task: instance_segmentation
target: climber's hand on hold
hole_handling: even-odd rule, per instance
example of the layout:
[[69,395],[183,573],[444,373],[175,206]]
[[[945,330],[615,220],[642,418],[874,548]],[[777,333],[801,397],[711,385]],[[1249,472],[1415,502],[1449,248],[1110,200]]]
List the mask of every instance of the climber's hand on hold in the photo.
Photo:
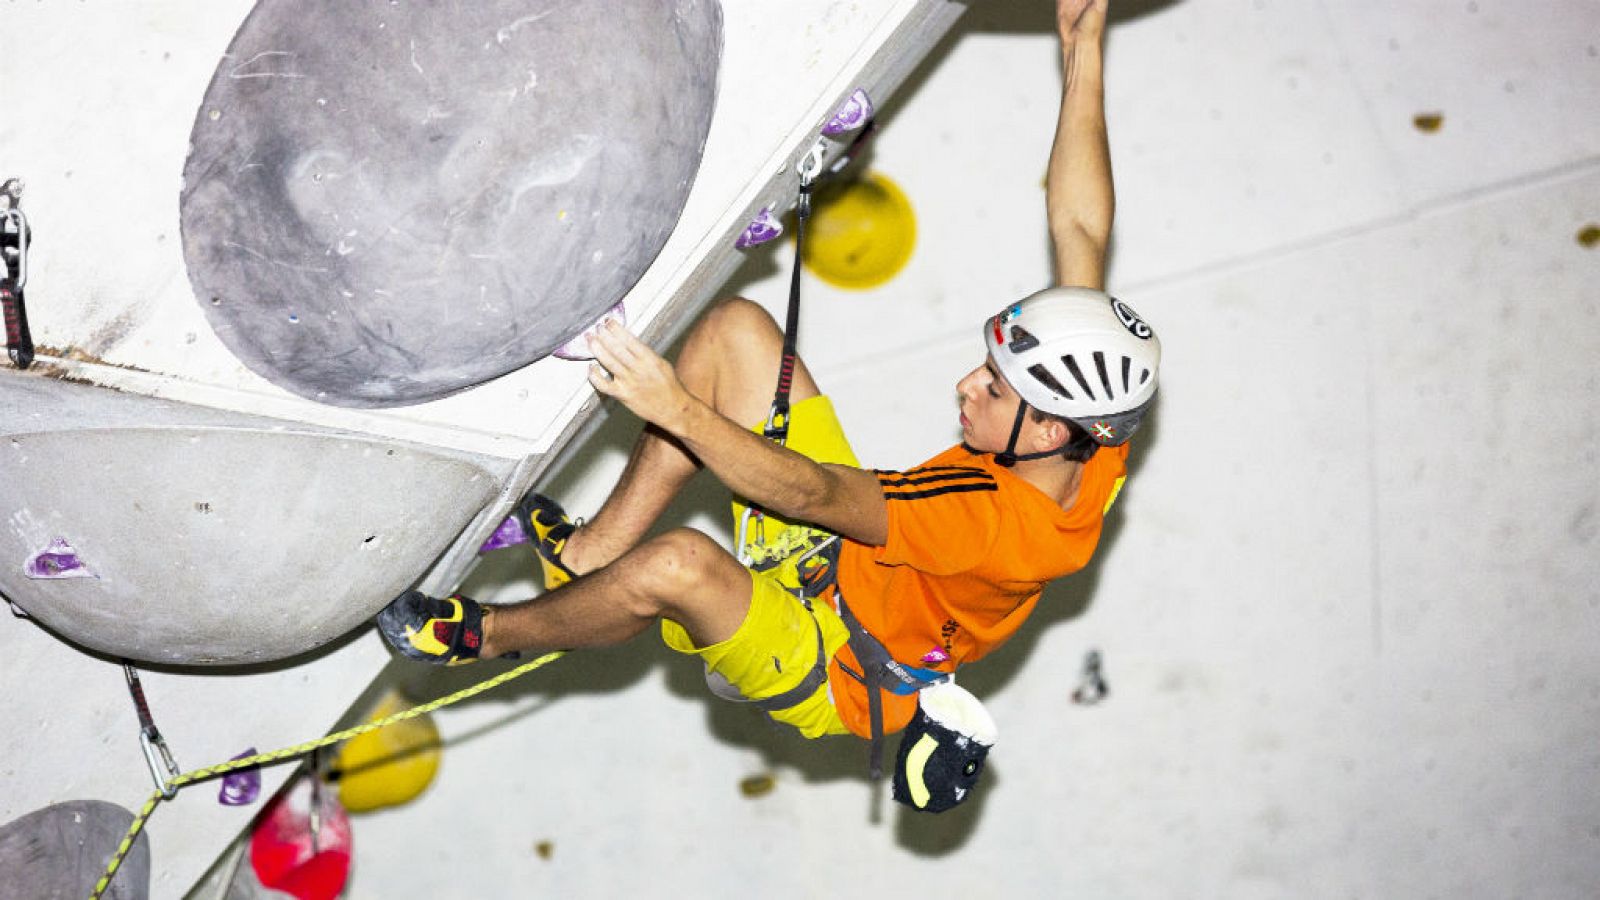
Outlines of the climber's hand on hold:
[[683,423],[695,406],[702,405],[684,386],[677,376],[671,364],[617,322],[608,320],[589,337],[589,345],[596,359],[589,372],[589,382],[599,393],[616,399],[641,418],[675,434],[681,431]]

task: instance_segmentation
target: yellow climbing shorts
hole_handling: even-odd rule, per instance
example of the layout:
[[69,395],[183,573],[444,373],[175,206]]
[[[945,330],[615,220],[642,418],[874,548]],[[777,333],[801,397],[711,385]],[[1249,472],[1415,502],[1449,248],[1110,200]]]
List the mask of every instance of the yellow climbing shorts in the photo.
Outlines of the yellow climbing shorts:
[[[814,602],[810,611],[778,583],[775,572],[752,573],[752,594],[747,615],[732,638],[698,649],[681,626],[670,620],[662,619],[662,638],[671,650],[701,658],[708,672],[719,674],[749,699],[765,699],[795,688],[818,663],[817,630],[822,629],[824,667],[848,640],[848,631],[836,612],[826,602]],[[798,704],[772,713],[772,719],[794,726],[806,738],[848,733],[832,702],[826,680],[809,697]]]
[[[809,612],[790,590],[797,585],[795,560],[814,545],[822,531],[804,526],[793,526],[771,515],[762,517],[749,539],[758,542],[767,560],[762,571],[752,571],[752,594],[748,614],[736,633],[726,641],[699,649],[680,625],[667,619],[662,622],[663,640],[672,650],[702,658],[707,670],[721,675],[747,698],[765,699],[796,687],[817,663],[817,628],[821,626],[825,665],[848,640],[848,631],[830,604],[819,602]],[[827,396],[817,395],[791,405],[787,447],[818,462],[859,465]],[[848,733],[833,704],[826,680],[809,698],[790,708],[772,713],[774,719],[791,725],[808,738]],[[736,541],[744,506],[736,501],[733,506]],[[751,429],[760,432],[764,422]]]

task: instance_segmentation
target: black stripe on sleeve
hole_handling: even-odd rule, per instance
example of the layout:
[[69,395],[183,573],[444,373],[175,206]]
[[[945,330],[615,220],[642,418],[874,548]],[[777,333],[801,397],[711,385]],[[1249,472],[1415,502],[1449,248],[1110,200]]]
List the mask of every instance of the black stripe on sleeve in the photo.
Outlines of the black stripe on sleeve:
[[993,492],[998,490],[997,485],[990,481],[952,484],[921,491],[909,491],[885,492],[884,496],[886,500],[912,500],[927,499],[943,495],[970,492]]
[[942,467],[938,469],[916,469],[902,473],[878,471],[877,476],[882,486],[886,489],[944,482],[974,482],[993,483],[993,476],[981,469],[960,467]]
[[963,472],[978,475],[987,475],[988,474],[983,468],[972,466],[926,466],[907,470],[901,473],[909,475],[928,473],[952,473]]

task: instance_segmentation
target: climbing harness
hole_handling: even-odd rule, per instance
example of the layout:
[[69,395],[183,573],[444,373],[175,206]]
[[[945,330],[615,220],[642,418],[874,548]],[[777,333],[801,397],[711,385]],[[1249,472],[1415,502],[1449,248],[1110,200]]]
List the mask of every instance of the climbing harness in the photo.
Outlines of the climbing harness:
[[165,799],[171,799],[176,796],[176,788],[170,786],[170,780],[182,773],[155,724],[137,672],[129,662],[124,660],[122,664],[126,680],[140,724],[140,744],[155,785]]
[[3,309],[8,355],[19,369],[28,369],[34,358],[34,347],[28,323],[23,293],[28,273],[28,252],[32,234],[19,205],[24,184],[18,179],[13,178],[0,185],[0,305]]
[[906,665],[895,660],[884,645],[854,617],[836,584],[835,603],[849,634],[849,645],[862,671],[857,672],[840,661],[840,669],[863,684],[868,694],[869,724],[869,775],[874,782],[882,779],[884,735],[882,693],[918,694],[918,707],[901,735],[892,783],[893,799],[922,812],[943,812],[965,801],[978,784],[986,758],[995,741],[995,723],[979,699],[955,683],[954,674]]
[[[814,608],[810,590],[819,594],[831,585],[837,610],[847,628],[849,644],[862,670],[858,672],[840,661],[840,669],[864,685],[868,693],[870,729],[869,774],[873,781],[883,780],[883,729],[882,692],[919,695],[918,709],[904,731],[896,757],[892,794],[896,801],[923,812],[942,812],[966,800],[978,783],[988,753],[995,742],[993,721],[977,698],[955,684],[953,675],[906,665],[894,660],[885,647],[860,624],[844,601],[834,577],[840,543],[836,535],[801,556],[802,585],[796,596],[809,612]],[[813,667],[796,686],[767,698],[747,698],[720,673],[707,669],[706,681],[713,693],[725,699],[746,704],[770,715],[802,703],[827,681],[828,660],[821,625],[816,623],[817,657]],[[819,553],[828,559],[811,569],[819,574],[807,581],[803,561]],[[923,702],[922,697],[938,697],[934,703]]]
[[976,697],[955,684],[954,674],[900,663],[885,646],[862,625],[850,609],[836,578],[840,543],[835,537],[817,550],[827,549],[828,561],[813,569],[820,573],[813,588],[819,594],[831,585],[833,603],[848,631],[848,644],[861,670],[857,671],[840,660],[840,669],[863,685],[868,697],[869,733],[868,767],[871,780],[882,780],[884,748],[883,694],[918,695],[918,709],[902,735],[896,758],[892,794],[895,800],[923,812],[941,812],[963,802],[977,785],[987,753],[995,742],[993,720]]
[[271,765],[298,758],[323,748],[404,720],[414,718],[477,695],[528,673],[560,658],[564,652],[550,653],[445,697],[416,706],[385,718],[301,744],[265,753],[246,756],[176,776],[162,783],[143,805],[109,862],[105,873],[96,885],[88,900],[98,900],[104,895],[149,818],[163,799],[171,799],[180,788],[250,767]]
[[[882,707],[882,691],[908,696],[939,684],[954,683],[952,674],[913,666],[896,661],[880,641],[864,628],[851,611],[837,582],[838,564],[842,543],[836,535],[828,535],[826,539],[807,550],[796,559],[795,566],[799,587],[794,593],[808,612],[812,611],[814,598],[821,598],[831,587],[833,605],[847,629],[849,646],[862,670],[858,671],[840,662],[840,669],[863,685],[867,690],[870,728],[869,773],[874,781],[882,779],[884,731]],[[793,707],[810,697],[827,679],[828,662],[821,625],[816,623],[817,653],[816,663],[798,685],[775,696],[758,699],[747,698],[721,674],[708,670],[706,677],[709,688],[721,698],[751,705],[769,714]]]
[[835,585],[835,598],[838,611],[849,632],[849,645],[862,670],[858,672],[840,663],[844,672],[863,684],[867,691],[870,729],[869,746],[869,774],[874,781],[883,777],[883,741],[884,737],[882,694],[886,691],[901,695],[911,694],[954,679],[951,674],[906,665],[895,660],[884,645],[866,630],[850,610],[842,593]]

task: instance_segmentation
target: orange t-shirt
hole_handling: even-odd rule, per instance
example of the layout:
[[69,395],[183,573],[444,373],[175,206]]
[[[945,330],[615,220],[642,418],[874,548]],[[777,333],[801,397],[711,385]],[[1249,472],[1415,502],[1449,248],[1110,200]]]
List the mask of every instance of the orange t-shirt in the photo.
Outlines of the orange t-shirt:
[[[888,539],[881,548],[843,540],[837,580],[839,590],[862,625],[902,664],[946,673],[983,657],[1015,633],[1032,611],[1046,582],[1086,566],[1098,543],[1104,516],[1125,478],[1128,446],[1100,449],[1085,465],[1075,504],[1068,510],[986,454],[975,454],[957,445],[911,470],[877,472],[888,507]],[[841,662],[860,672],[854,653],[844,646],[828,669],[835,704],[846,727],[863,738],[870,735],[866,690],[861,683],[840,668]],[[901,730],[915,713],[916,695],[884,695],[884,732]]]

